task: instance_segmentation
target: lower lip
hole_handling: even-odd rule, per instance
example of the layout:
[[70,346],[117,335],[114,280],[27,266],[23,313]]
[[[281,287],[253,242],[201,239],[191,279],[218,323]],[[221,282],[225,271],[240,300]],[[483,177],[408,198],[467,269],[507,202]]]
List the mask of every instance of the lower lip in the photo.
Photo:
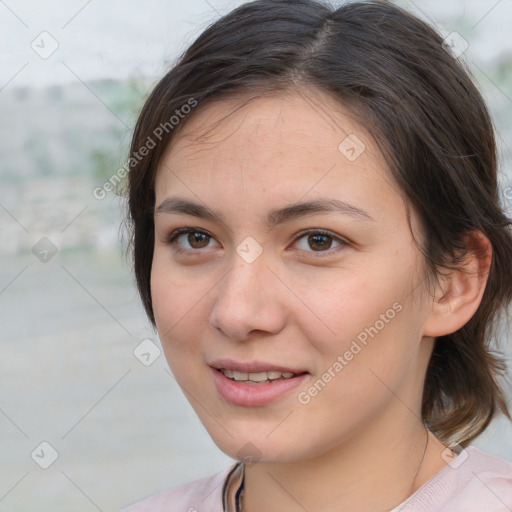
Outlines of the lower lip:
[[287,379],[278,379],[273,382],[264,384],[246,384],[234,381],[226,377],[222,372],[212,368],[214,380],[220,395],[227,401],[235,405],[244,406],[263,406],[281,397],[292,390],[296,388],[305,381],[309,374],[304,374]]

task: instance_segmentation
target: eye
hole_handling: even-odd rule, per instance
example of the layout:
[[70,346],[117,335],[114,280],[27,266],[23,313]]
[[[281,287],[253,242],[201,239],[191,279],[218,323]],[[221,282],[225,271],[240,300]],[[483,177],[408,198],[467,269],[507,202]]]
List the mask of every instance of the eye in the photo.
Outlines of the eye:
[[[322,253],[327,253],[327,255],[331,255],[334,253],[338,252],[339,249],[349,245],[348,242],[328,231],[317,229],[299,233],[295,239],[295,245],[301,245],[296,242],[301,242],[303,246],[299,248],[305,252]],[[333,242],[338,243],[337,250],[331,250]],[[323,255],[319,254],[315,254],[314,257],[322,257]],[[308,250],[308,247],[314,250]]]
[[[294,239],[294,245],[300,245],[298,242],[302,243],[301,251],[312,253],[326,253],[331,256],[333,252],[338,252],[339,249],[349,245],[348,242],[328,231],[316,229],[318,230],[301,231]],[[191,227],[177,229],[167,237],[166,242],[171,245],[176,246],[176,252],[198,252],[203,249],[208,248],[210,242],[214,237],[206,231]],[[337,248],[332,249],[333,242],[338,244]],[[322,257],[322,254],[315,254],[314,257]],[[181,243],[178,243],[180,239],[183,239]],[[308,251],[308,247],[312,249]]]
[[[177,246],[176,252],[192,252],[209,247],[208,243],[213,239],[212,235],[202,230],[195,228],[190,227],[186,228],[180,228],[174,231],[166,240],[168,244]],[[184,245],[176,243],[182,238],[188,246],[182,247]]]

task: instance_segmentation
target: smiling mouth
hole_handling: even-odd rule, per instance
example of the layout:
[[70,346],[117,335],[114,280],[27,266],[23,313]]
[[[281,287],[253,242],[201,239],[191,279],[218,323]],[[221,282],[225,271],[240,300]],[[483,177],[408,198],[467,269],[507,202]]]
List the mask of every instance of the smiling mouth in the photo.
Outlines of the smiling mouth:
[[275,370],[269,371],[249,373],[247,372],[242,372],[221,368],[217,370],[230,380],[243,384],[256,385],[266,384],[281,380],[286,380],[303,375],[308,372],[297,373],[276,371]]

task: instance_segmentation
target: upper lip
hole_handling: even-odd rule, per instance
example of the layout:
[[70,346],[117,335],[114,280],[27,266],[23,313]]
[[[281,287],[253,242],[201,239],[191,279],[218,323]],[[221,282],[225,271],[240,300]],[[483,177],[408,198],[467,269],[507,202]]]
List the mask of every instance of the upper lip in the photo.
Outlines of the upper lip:
[[274,371],[296,373],[308,373],[306,369],[288,367],[269,362],[257,361],[246,362],[231,360],[233,359],[217,359],[209,363],[210,366],[219,370],[222,369],[227,369],[240,372],[251,373]]

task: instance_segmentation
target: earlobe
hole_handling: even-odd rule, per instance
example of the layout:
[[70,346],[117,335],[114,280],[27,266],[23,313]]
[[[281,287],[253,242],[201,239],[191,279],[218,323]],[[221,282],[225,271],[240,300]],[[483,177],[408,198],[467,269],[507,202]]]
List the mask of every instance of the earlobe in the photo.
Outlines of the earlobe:
[[430,312],[424,324],[424,336],[436,337],[453,333],[465,325],[476,312],[481,302],[486,286],[492,259],[492,247],[487,237],[480,230],[469,233],[467,240],[467,255],[456,270],[451,270],[439,278],[439,285],[432,300]]

